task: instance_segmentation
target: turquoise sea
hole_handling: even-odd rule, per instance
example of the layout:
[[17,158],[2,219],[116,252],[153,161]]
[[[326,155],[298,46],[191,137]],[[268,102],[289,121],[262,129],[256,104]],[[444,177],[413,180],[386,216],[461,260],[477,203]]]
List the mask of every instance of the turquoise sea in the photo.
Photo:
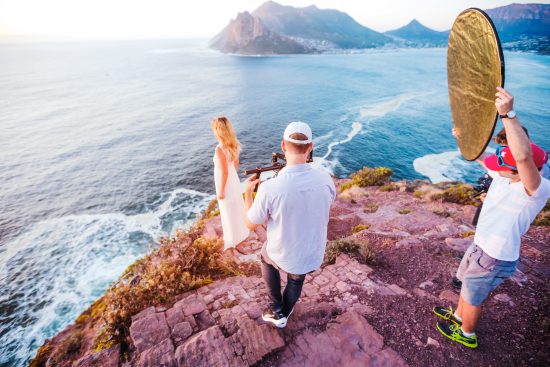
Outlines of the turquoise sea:
[[[278,151],[285,124],[298,119],[313,126],[315,163],[342,177],[365,166],[389,166],[395,171],[394,179],[463,180],[473,182],[482,173],[476,165],[462,160],[450,132],[451,122],[447,91],[445,49],[398,49],[339,54],[262,57],[246,57],[219,54],[206,48],[206,41],[142,41],[67,43],[0,43],[0,366],[24,366],[41,343],[65,327],[107,289],[128,265],[151,250],[155,239],[191,222],[213,197],[212,156],[216,143],[210,130],[211,117],[224,114],[230,118],[242,143],[241,170],[269,163],[271,151]],[[506,53],[506,86],[516,97],[516,109],[535,142],[549,150],[550,57],[524,53]]]

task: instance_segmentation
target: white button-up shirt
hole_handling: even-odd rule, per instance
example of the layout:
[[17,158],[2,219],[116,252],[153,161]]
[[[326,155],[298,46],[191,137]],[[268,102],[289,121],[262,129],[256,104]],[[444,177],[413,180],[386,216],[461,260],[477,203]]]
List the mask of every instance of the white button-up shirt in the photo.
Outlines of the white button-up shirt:
[[320,169],[313,168],[310,164],[289,165],[279,172],[278,176],[261,184],[253,204],[248,213],[248,219],[255,224],[263,224],[267,222],[267,241],[266,250],[270,260],[287,273],[296,274],[305,274],[319,268],[323,261],[327,238],[327,229],[330,207],[336,196],[336,190],[332,179],[328,173]]

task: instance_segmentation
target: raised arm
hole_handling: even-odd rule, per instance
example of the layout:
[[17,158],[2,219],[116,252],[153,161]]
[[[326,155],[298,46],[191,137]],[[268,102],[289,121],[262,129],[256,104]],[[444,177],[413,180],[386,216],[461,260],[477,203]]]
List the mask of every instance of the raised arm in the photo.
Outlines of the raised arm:
[[225,188],[227,183],[228,175],[228,169],[227,160],[225,155],[220,147],[216,147],[215,152],[216,155],[220,163],[221,173],[221,180],[220,187],[218,195],[218,200],[223,200],[225,197]]
[[[532,195],[538,188],[541,182],[541,176],[534,162],[530,140],[522,128],[519,120],[517,116],[513,118],[502,118],[506,134],[508,145],[516,162],[518,172],[524,187],[528,195]],[[514,97],[507,91],[501,87],[497,87],[496,99],[495,104],[499,114],[502,116],[513,110]]]

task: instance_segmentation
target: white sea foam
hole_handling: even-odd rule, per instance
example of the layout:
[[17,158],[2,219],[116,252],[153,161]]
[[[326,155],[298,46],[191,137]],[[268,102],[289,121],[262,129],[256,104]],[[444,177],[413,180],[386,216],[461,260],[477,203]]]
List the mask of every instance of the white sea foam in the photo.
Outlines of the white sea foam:
[[433,94],[433,92],[429,92],[427,93],[407,93],[399,95],[390,99],[386,99],[381,101],[376,101],[376,102],[360,108],[360,116],[363,118],[368,118],[373,119],[383,117],[389,113],[398,110],[403,103],[410,100],[424,97]]
[[[482,171],[479,165],[465,160],[461,157],[461,152],[457,150],[455,151],[450,151],[434,154],[428,154],[414,160],[413,165],[415,171],[429,178],[432,183],[437,183],[447,181],[467,181],[467,178],[473,176],[475,177],[480,175]],[[490,153],[494,152],[494,148],[488,148],[486,151]]]
[[[16,321],[0,339],[2,345],[10,345],[16,341],[20,347],[15,352],[22,361],[48,337],[52,337],[105,291],[109,284],[119,277],[127,266],[149,251],[149,244],[164,234],[189,223],[211,200],[211,195],[187,189],[177,189],[167,195],[167,199],[153,211],[134,215],[126,215],[121,213],[74,215],[45,220],[30,226],[7,246],[6,261],[1,265],[0,288],[6,298],[17,294]],[[10,355],[0,357],[0,364]],[[33,320],[25,328],[25,320]],[[35,306],[43,303],[42,307]]]
[[363,125],[359,122],[353,122],[351,131],[348,133],[345,139],[338,141],[331,142],[328,146],[327,151],[323,157],[322,158],[323,160],[327,160],[327,159],[331,154],[333,150],[333,147],[350,142],[353,138],[355,136],[361,131]]

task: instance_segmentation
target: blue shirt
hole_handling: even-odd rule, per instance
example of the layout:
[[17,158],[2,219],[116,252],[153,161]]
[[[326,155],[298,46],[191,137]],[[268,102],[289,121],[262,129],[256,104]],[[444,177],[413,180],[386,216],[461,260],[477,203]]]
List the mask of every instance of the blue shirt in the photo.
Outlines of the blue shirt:
[[313,168],[310,164],[289,165],[279,172],[278,176],[262,183],[259,187],[254,203],[248,212],[248,219],[255,224],[262,224],[267,223],[267,240],[266,251],[269,257],[276,265],[287,273],[296,274],[305,274],[319,268],[323,261],[327,238],[327,229],[330,207],[336,196],[336,190],[332,179],[328,173],[320,169]]

